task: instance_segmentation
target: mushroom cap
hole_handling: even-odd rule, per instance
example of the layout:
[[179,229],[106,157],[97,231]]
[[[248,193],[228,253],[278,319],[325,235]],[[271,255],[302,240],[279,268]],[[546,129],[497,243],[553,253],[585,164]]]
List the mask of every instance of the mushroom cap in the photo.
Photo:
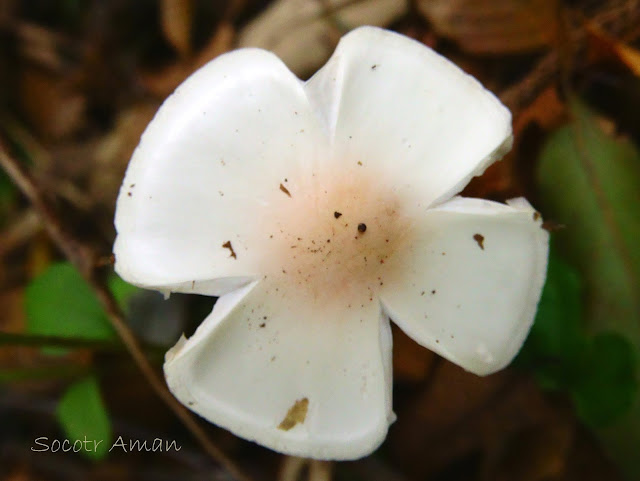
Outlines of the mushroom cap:
[[545,276],[548,242],[540,217],[523,198],[507,204],[456,197],[465,184],[511,148],[511,117],[507,109],[477,81],[427,47],[398,34],[364,26],[344,36],[330,60],[308,82],[299,81],[273,53],[247,48],[222,55],[193,74],[167,99],[143,135],[131,161],[116,205],[116,270],[126,281],[152,289],[220,296],[212,312],[189,340],[183,337],[167,354],[164,368],[169,387],[179,400],[202,417],[243,437],[288,454],[325,459],[354,459],[370,453],[382,442],[393,419],[390,318],[414,340],[470,371],[484,376],[502,368],[514,357],[530,329]]

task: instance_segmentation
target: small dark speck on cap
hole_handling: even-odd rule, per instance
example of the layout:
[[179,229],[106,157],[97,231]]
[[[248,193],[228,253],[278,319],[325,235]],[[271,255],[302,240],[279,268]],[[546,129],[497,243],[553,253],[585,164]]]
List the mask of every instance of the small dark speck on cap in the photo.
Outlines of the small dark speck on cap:
[[237,256],[232,246],[231,241],[228,241],[223,244],[222,245],[223,248],[229,249],[230,253],[230,257],[237,259]]
[[279,187],[280,190],[287,195],[287,196],[292,197],[290,191],[281,183]]

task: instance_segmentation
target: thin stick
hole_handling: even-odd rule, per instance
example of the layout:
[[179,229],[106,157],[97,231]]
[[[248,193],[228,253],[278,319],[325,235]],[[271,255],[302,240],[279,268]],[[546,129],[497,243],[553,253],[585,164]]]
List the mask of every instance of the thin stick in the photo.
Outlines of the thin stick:
[[[555,49],[544,56],[527,74],[524,78],[501,93],[500,98],[514,113],[514,117],[524,108],[528,105],[550,84],[559,78],[561,61],[559,51]],[[640,23],[640,0],[627,0],[613,5],[609,4],[588,20],[603,28],[611,35],[623,35],[626,41],[631,41],[640,35],[640,29],[637,28]],[[587,31],[581,25],[566,34],[575,49],[573,53],[573,60],[576,65],[584,64],[585,60],[581,58],[586,48]]]
[[238,481],[251,481],[250,477],[243,472],[236,464],[213,443],[188,410],[174,398],[145,355],[138,340],[126,322],[123,314],[115,299],[100,277],[97,269],[99,256],[87,245],[82,243],[66,230],[58,215],[34,180],[8,152],[0,140],[0,165],[18,188],[31,203],[41,218],[45,228],[51,239],[81,274],[94,291],[101,303],[112,325],[136,364],[153,390],[197,440],[207,454],[222,466]]

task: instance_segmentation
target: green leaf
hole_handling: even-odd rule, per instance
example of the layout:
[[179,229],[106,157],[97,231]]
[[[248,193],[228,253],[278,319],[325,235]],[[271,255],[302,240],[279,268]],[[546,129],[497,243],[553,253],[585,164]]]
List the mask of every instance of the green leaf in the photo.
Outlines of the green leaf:
[[541,355],[571,357],[576,356],[584,347],[584,334],[582,324],[581,282],[578,272],[569,264],[558,255],[552,246],[549,257],[546,280],[538,307],[536,318],[527,342]]
[[568,226],[554,236],[573,265],[578,266],[585,281],[589,327],[597,331],[613,329],[628,338],[636,347],[640,349],[640,241],[640,152],[628,141],[611,138],[600,129],[593,115],[580,103],[572,102],[574,122],[554,133],[543,150],[538,171],[539,184],[546,217]]
[[532,330],[518,359],[519,363],[532,370],[543,388],[568,392],[575,402],[578,414],[585,423],[594,426],[605,426],[624,415],[632,405],[637,389],[636,375],[637,369],[633,345],[626,338],[614,333],[602,333],[593,337],[587,334],[583,325],[582,290],[578,272],[562,259],[552,246],[549,262],[547,277]]
[[[109,418],[102,400],[98,384],[94,376],[89,376],[71,385],[63,395],[58,405],[57,414],[58,420],[71,443],[77,440],[83,441],[83,448],[80,452],[89,458],[102,459],[106,455],[111,444],[112,434]],[[91,441],[84,444],[85,440]]]
[[588,359],[583,365],[583,372],[572,391],[578,414],[588,424],[595,427],[606,426],[629,410],[634,400],[638,386],[636,378],[636,361],[633,345],[623,337],[617,334],[604,333],[595,336],[590,346]]
[[117,275],[114,274],[108,278],[108,289],[111,291],[120,307],[123,311],[127,311],[128,304],[132,297],[144,291],[144,290],[130,284],[125,281]]
[[615,459],[629,478],[640,479],[640,465],[637,461],[637,448],[640,444],[640,397],[630,383],[631,375],[627,370],[629,359],[635,360],[635,374],[640,367],[640,202],[640,153],[631,142],[611,137],[600,128],[594,115],[581,103],[572,100],[573,123],[553,133],[541,154],[538,173],[538,182],[546,218],[565,224],[567,228],[553,235],[572,265],[578,267],[585,284],[585,325],[592,333],[612,331],[622,336],[615,340],[604,338],[594,340],[583,363],[595,379],[574,385],[574,396],[580,413],[594,426],[612,419],[611,415],[631,403],[632,407],[609,427],[598,427],[597,432],[610,456]]
[[560,257],[552,246],[549,259],[547,278],[540,301],[535,321],[530,334],[517,360],[517,365],[533,371],[542,389],[564,391],[573,399],[577,413],[581,420],[590,426],[605,429],[617,421],[628,417],[638,389],[636,374],[637,370],[634,347],[626,338],[614,333],[603,333],[590,337],[583,326],[582,289],[578,272]]
[[581,285],[578,272],[562,259],[552,247],[550,251],[546,281],[538,307],[536,318],[526,342],[517,360],[519,364],[533,370],[542,386],[547,389],[567,390],[580,374],[580,367],[588,345],[588,341],[582,326]]
[[96,340],[111,340],[116,338],[115,334],[96,296],[77,271],[68,263],[53,264],[42,274],[31,282],[27,289],[25,298],[27,319],[27,332],[33,334]]

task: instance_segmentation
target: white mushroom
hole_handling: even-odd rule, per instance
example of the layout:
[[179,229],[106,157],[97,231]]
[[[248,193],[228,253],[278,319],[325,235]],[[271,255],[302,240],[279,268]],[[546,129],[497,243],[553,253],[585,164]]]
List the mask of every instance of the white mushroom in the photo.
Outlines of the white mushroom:
[[545,276],[548,239],[539,216],[523,198],[508,205],[453,196],[511,146],[510,112],[474,79],[425,46],[398,34],[366,26],[344,36],[328,63],[307,82],[299,81],[274,54],[253,48],[222,55],[195,73],[165,102],[145,132],[129,166],[117,203],[116,271],[130,283],[167,292],[189,292],[220,297],[213,310],[190,339],[183,338],[166,354],[165,373],[170,388],[179,400],[207,420],[280,452],[315,458],[354,459],[372,452],[383,440],[394,417],[391,404],[391,319],[416,341],[470,371],[484,376],[506,366],[517,352],[530,329]]

